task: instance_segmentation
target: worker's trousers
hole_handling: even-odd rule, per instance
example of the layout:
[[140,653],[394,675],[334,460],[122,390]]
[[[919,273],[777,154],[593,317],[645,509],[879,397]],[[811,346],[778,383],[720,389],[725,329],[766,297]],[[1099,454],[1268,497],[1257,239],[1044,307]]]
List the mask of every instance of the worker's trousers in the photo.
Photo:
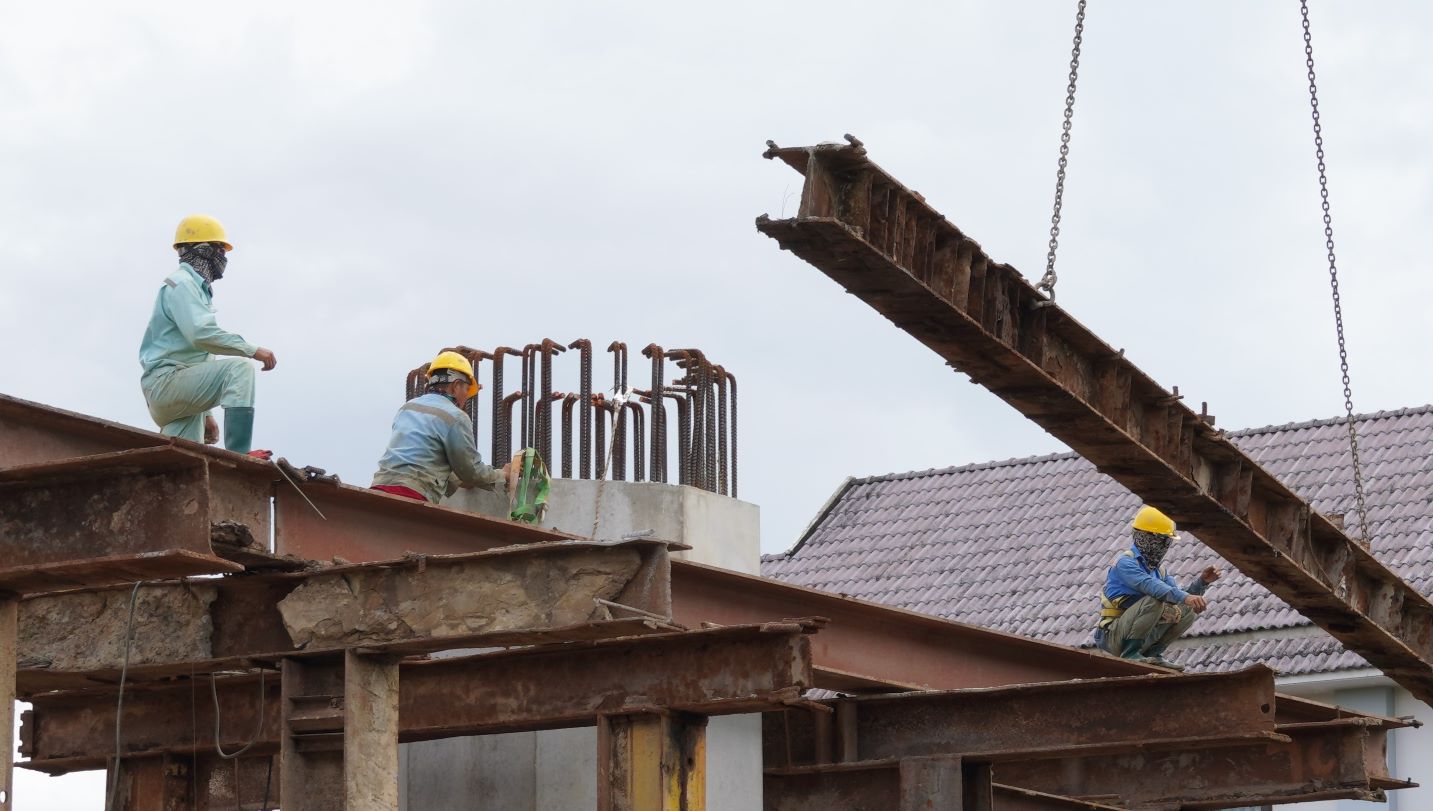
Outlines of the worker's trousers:
[[1104,642],[1105,649],[1118,657],[1123,652],[1127,642],[1140,641],[1139,654],[1143,656],[1160,655],[1169,644],[1185,633],[1198,617],[1191,607],[1168,603],[1146,595],[1127,608],[1106,632]]
[[246,359],[228,358],[211,360],[188,366],[171,366],[141,381],[151,415],[163,434],[203,442],[204,416],[215,406],[226,408],[253,408],[255,400],[255,365]]

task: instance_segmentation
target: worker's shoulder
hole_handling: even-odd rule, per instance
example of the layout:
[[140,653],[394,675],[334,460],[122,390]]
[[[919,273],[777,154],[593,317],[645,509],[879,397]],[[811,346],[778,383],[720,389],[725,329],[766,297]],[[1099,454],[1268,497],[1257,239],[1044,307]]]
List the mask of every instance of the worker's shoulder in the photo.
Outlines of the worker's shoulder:
[[437,418],[446,424],[450,425],[468,422],[468,416],[449,399],[439,394],[433,393],[427,393],[405,403],[402,410]]
[[163,280],[163,284],[166,289],[198,294],[201,289],[200,281],[194,271],[190,270],[187,265],[181,264],[169,273]]

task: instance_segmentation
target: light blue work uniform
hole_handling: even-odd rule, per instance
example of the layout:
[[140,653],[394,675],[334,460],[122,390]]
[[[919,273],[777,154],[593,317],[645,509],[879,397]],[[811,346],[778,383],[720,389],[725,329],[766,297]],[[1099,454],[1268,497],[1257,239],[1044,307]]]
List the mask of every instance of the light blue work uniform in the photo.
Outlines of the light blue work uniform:
[[[217,326],[210,285],[188,263],[183,263],[162,282],[138,355],[142,368],[141,385],[152,417],[163,434],[203,442],[204,417],[215,406],[227,408],[253,408],[255,396],[255,366],[239,358],[251,358],[259,347]],[[214,355],[237,356],[231,359],[214,359]]]
[[1101,618],[1094,633],[1095,644],[1118,655],[1125,635],[1117,632],[1141,615],[1152,612],[1148,622],[1139,622],[1140,630],[1147,634],[1153,634],[1151,644],[1156,644],[1168,633],[1170,625],[1182,625],[1169,641],[1183,633],[1195,619],[1194,613],[1182,614],[1180,620],[1172,623],[1162,621],[1159,604],[1182,605],[1188,595],[1204,595],[1208,586],[1197,573],[1183,590],[1163,566],[1151,567],[1137,547],[1132,545],[1130,549],[1121,552],[1110,567],[1102,593]]
[[430,392],[405,403],[394,418],[390,441],[379,462],[379,469],[374,475],[372,484],[403,486],[422,493],[430,503],[453,493],[462,485],[491,488],[506,479],[500,471],[483,463],[475,444],[471,419],[451,400],[440,394]]

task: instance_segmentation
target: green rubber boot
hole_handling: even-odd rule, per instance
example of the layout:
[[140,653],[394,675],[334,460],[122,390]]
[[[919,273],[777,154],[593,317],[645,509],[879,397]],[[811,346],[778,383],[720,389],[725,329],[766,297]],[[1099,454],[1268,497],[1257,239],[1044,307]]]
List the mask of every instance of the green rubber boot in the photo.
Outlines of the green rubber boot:
[[1183,672],[1185,668],[1162,657],[1167,646],[1161,645],[1155,645],[1149,649],[1146,661],[1151,664]]
[[1142,640],[1126,640],[1123,646],[1120,654],[1120,658],[1140,662],[1146,661],[1146,657],[1142,654],[1141,649]]
[[251,450],[255,409],[251,407],[232,407],[224,409],[224,444],[226,449],[246,455]]

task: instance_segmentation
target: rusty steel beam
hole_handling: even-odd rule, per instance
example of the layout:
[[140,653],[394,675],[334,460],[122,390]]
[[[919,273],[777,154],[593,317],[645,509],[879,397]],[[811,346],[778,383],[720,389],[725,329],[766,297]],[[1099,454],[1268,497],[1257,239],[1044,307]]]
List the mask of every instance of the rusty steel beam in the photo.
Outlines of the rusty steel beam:
[[[756,624],[786,617],[825,616],[833,620],[813,642],[817,682],[820,687],[853,692],[919,688],[953,689],[1160,672],[1149,666],[686,561],[672,561],[673,618],[687,626]],[[323,505],[328,521],[322,521],[271,464],[0,394],[0,459],[21,463],[52,461],[76,455],[166,445],[207,457],[211,465],[210,498],[219,513],[259,527],[258,538],[267,524],[266,492],[292,517],[281,519],[281,532],[295,548],[333,551],[354,562],[396,559],[409,550],[431,554],[462,544],[464,552],[490,549],[510,541],[567,541],[571,536],[521,525],[522,538],[495,537],[495,531],[513,529],[511,522],[419,504],[380,493],[319,483],[298,484]],[[275,612],[264,608],[291,590],[291,583],[266,576],[220,581],[219,607],[214,613],[215,658],[278,653],[286,648],[286,636]],[[1281,695],[1277,706],[1280,720],[1309,702]],[[1320,720],[1339,716],[1336,708],[1317,708],[1295,720]],[[341,538],[365,535],[363,546],[345,547]],[[334,509],[330,502],[362,503],[361,509]],[[300,537],[306,523],[317,534],[311,542]],[[448,526],[434,537],[432,521]],[[33,673],[20,672],[21,686]]]
[[1125,811],[1120,807],[1093,801],[1055,795],[994,783],[993,787],[994,811]]
[[122,451],[60,462],[45,462],[0,469],[0,589],[24,593],[146,579],[240,571],[243,567],[215,556],[210,544],[211,520],[216,518],[210,499],[209,466],[204,457],[165,447]]
[[812,641],[819,687],[849,692],[986,687],[1061,680],[1147,674],[1161,671],[1143,664],[974,626],[693,562],[672,561],[673,616],[676,622],[695,628],[703,622],[734,626],[784,617],[821,616],[831,620]]
[[1122,806],[1194,809],[1212,809],[1336,799],[1383,800],[1385,791],[1414,785],[1392,779],[1386,767],[1386,728],[1365,719],[1347,719],[1340,721],[1280,726],[1280,731],[1291,739],[1290,743],[1231,747],[1174,752],[1148,752],[1115,756],[1098,756],[995,764],[994,779],[1001,784],[1070,797],[1117,798]]
[[1186,406],[1058,306],[1045,299],[1014,268],[997,262],[923,200],[869,160],[858,140],[850,143],[767,151],[767,158],[779,158],[806,176],[798,216],[788,219],[757,218],[757,227],[841,285],[1148,502],[1160,508],[1239,569],[1425,701],[1433,701],[1433,604]]
[[[812,623],[791,622],[529,648],[457,658],[402,662],[400,669],[399,737],[405,741],[595,724],[598,716],[676,710],[702,715],[759,712],[793,701],[812,683],[808,634],[815,629]],[[111,690],[37,695],[24,723],[22,753],[31,758],[23,766],[50,773],[99,768],[114,754],[114,695]],[[207,691],[208,684],[139,684],[126,689],[123,728],[125,758],[212,748],[215,741],[213,704],[203,695],[192,705],[193,691]],[[270,754],[277,749],[284,720],[277,677],[265,680],[265,701],[260,705],[256,676],[220,678],[217,686],[223,726],[220,743],[230,750],[247,743],[265,714],[253,754]],[[306,733],[340,734],[343,730],[344,699],[341,684],[333,689],[307,688],[309,711],[303,721]]]
[[[611,543],[577,541],[505,547],[478,553],[413,558],[383,563],[347,565],[311,572],[150,584],[140,587],[134,609],[135,638],[130,650],[128,677],[132,683],[233,669],[252,659],[276,661],[287,656],[353,647],[409,654],[459,648],[547,643],[671,631],[670,562],[665,542],[640,539]],[[27,664],[19,675],[20,691],[27,696],[48,691],[92,687],[117,680],[124,646],[118,641],[129,622],[130,586],[37,596],[20,604],[25,631],[18,657]]]
[[823,723],[828,716],[802,708],[767,713],[763,718],[765,764],[798,767],[838,761],[876,761],[940,755],[985,762],[1092,754],[1224,746],[1280,739],[1275,732],[1274,672],[1263,665],[1227,674],[1160,675],[1072,681],[1004,688],[894,694],[825,700],[837,723]]
[[963,761],[960,757],[935,756],[906,758],[874,765],[860,764],[836,770],[814,772],[766,773],[763,783],[763,811],[868,811],[872,809],[891,809],[895,811],[989,811],[1002,808],[994,794],[990,764]]

